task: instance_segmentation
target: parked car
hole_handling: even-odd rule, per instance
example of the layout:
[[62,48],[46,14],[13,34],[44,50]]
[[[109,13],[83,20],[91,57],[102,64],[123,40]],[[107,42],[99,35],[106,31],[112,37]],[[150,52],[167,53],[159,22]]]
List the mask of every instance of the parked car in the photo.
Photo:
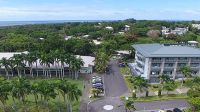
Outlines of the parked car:
[[181,112],[183,111],[177,108],[175,108],[174,107],[173,112]]
[[172,110],[168,110],[165,112],[174,112]]
[[119,65],[118,63],[119,67],[125,67],[127,65],[124,63],[119,63]]
[[95,88],[98,87],[103,87],[103,84],[101,83],[96,83],[94,84],[91,85]]

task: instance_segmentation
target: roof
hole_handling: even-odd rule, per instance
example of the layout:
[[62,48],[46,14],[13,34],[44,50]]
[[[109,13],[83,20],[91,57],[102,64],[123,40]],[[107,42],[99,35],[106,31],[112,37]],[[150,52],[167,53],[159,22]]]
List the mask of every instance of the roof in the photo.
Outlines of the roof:
[[122,50],[120,51],[115,51],[120,54],[124,54],[129,55],[130,53],[130,51]]
[[26,51],[24,52],[4,52],[0,53],[0,59],[4,58],[8,59],[12,57],[16,54],[20,54],[23,53],[27,54],[29,52]]
[[198,42],[196,41],[188,41],[189,44],[198,44]]
[[97,40],[93,40],[93,42],[96,44],[94,45],[99,45],[103,42]]
[[158,44],[139,44],[131,46],[134,47],[136,51],[140,52],[143,56],[148,57],[200,57],[200,50],[199,48],[195,48],[186,46],[170,45]]
[[84,64],[83,67],[95,66],[94,65],[95,57],[89,56],[77,56],[79,57],[83,60]]
[[[95,57],[89,56],[81,56],[77,55],[77,57],[79,57],[83,60],[84,64],[82,67],[87,67],[96,65],[94,63]],[[6,53],[0,53],[0,61],[3,57],[4,58],[8,59],[14,56],[14,54],[19,54],[23,53],[27,54],[29,52],[10,52]],[[40,64],[40,60],[38,58],[37,62],[37,66],[38,68],[42,68],[44,66]],[[51,64],[50,67],[52,68],[56,68],[57,66],[56,67],[57,64],[61,65],[61,62],[60,62],[56,64]],[[36,63],[33,63],[32,67],[35,68],[36,68]],[[63,66],[68,67],[68,65],[66,64]],[[26,66],[28,66],[28,63],[26,63]]]

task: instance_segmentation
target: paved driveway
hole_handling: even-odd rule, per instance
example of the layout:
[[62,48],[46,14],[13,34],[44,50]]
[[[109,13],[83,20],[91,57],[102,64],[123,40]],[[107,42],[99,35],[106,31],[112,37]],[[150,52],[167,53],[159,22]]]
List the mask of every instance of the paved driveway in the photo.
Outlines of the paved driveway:
[[122,95],[128,92],[128,89],[123,78],[123,77],[120,72],[118,65],[116,61],[112,61],[108,64],[111,66],[111,73],[109,74],[104,75],[105,92],[106,97],[117,97]]
[[[89,112],[125,112],[125,107],[124,109],[123,103],[120,99],[120,96],[125,94],[128,93],[128,89],[123,79],[123,76],[121,75],[116,61],[111,61],[110,64],[112,70],[110,75],[104,75],[105,92],[105,96],[104,98],[90,103],[89,106]],[[141,111],[146,112],[150,112],[151,110],[168,109],[172,109],[177,107],[180,108],[186,108],[190,106],[185,100],[170,100],[168,101],[164,101],[146,102],[134,103],[134,105],[136,109],[136,111],[141,112]],[[113,106],[113,110],[108,111],[103,109],[103,107],[106,105],[111,105]]]
[[111,61],[109,64],[111,68],[111,73],[109,74],[104,74],[104,79],[105,91],[105,95],[103,99],[95,101],[89,104],[89,112],[107,112],[109,111],[102,108],[106,105],[112,105],[113,107],[113,109],[108,112],[123,112],[125,111],[123,104],[124,103],[120,100],[120,96],[124,95],[124,94],[128,93],[128,89],[118,67],[118,65],[116,61]]

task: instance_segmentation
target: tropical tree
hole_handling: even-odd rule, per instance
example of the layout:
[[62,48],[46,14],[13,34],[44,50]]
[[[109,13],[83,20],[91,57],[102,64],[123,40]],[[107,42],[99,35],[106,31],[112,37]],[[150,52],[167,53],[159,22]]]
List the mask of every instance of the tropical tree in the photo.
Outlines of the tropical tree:
[[7,77],[9,77],[8,68],[9,70],[9,60],[5,59],[7,58],[2,58],[0,61],[0,65],[4,67],[6,74]]
[[13,59],[11,57],[9,60],[9,65],[8,63],[9,67],[10,71],[11,69],[12,78],[14,75],[14,70],[15,64]]
[[109,56],[104,52],[98,51],[100,52],[97,52],[95,60],[95,69],[98,70],[96,71],[101,73],[105,72],[109,59]]
[[30,94],[30,90],[31,84],[30,86],[30,81],[23,77],[17,77],[19,78],[14,78],[11,83],[12,88],[11,92],[12,98],[13,96],[14,108],[16,104],[15,99],[15,98],[21,101],[23,104],[26,110],[26,96]]
[[31,94],[35,95],[34,96],[36,106],[38,104],[38,100],[39,94],[40,93],[39,86],[40,86],[38,82],[33,82],[31,85]]
[[[51,55],[44,52],[42,52],[40,56],[40,64],[43,65],[43,72],[44,76],[49,77],[50,69],[50,64],[53,64],[53,59]],[[50,76],[51,78],[51,73]],[[48,69],[49,69],[49,70],[48,71]]]
[[167,96],[169,92],[170,91],[174,91],[177,87],[177,86],[174,81],[169,81],[171,82],[168,82],[163,85],[163,89],[166,90],[167,90]]
[[133,86],[136,91],[141,92],[145,91],[148,92],[148,84],[146,80],[145,81],[144,77],[138,76],[134,77],[133,77],[129,79]]
[[33,67],[32,67],[34,62],[38,61],[37,60],[37,56],[36,58],[35,55],[33,53],[30,53],[26,54],[24,58],[25,60],[28,64],[30,68],[29,72],[30,70],[30,76],[34,77],[33,76]]
[[191,70],[190,66],[184,66],[180,68],[180,72],[182,73],[182,82],[181,86],[183,86],[184,80],[186,78],[191,77]]
[[98,94],[102,92],[98,89],[93,88],[92,90],[91,88],[91,93],[92,93],[94,97],[98,97],[100,95]]
[[57,95],[55,91],[55,87],[54,83],[51,82],[47,80],[43,80],[39,82],[38,83],[39,86],[38,87],[39,94],[41,95],[41,101],[42,99],[46,107],[47,106],[49,110],[48,102],[50,99],[51,98],[55,99],[56,95]]
[[2,77],[0,77],[0,100],[2,104],[2,110],[4,110],[4,112],[5,112],[5,107],[7,99],[8,101],[9,92],[11,91],[11,87],[9,82]]
[[24,59],[23,55],[19,54],[14,54],[13,58],[12,56],[13,63],[14,63],[18,73],[18,76],[21,77],[21,70],[23,70],[25,68]]
[[158,89],[158,96],[161,96],[162,94],[162,92],[164,84],[169,82],[172,81],[168,75],[163,74],[158,77],[160,81],[160,85]]
[[[68,94],[67,95],[68,98],[70,102],[71,102],[78,101],[80,96],[82,95],[82,92],[81,91],[76,84],[71,84],[70,86],[70,90]],[[72,104],[70,103],[70,112],[72,112]]]
[[133,111],[135,110],[135,106],[133,104],[135,103],[131,100],[126,100],[125,102],[125,106],[126,112],[134,110]]
[[72,62],[72,68],[74,71],[74,76],[77,81],[79,71],[84,64],[84,63],[81,58],[75,58]]

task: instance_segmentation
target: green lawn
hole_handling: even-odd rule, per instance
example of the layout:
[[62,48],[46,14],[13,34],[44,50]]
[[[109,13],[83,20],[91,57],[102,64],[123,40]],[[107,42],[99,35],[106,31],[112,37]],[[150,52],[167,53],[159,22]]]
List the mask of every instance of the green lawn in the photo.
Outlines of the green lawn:
[[[39,98],[39,111],[38,111],[34,101],[35,101],[33,95],[28,95],[26,98],[27,102],[26,103],[26,107],[28,108],[28,112],[46,112],[48,111],[46,106],[44,106],[42,102],[40,100],[40,95]],[[59,108],[61,108],[61,112],[64,112],[64,110],[63,110],[65,106],[64,107],[63,101],[64,103],[63,97],[60,95],[56,95],[58,96],[54,99],[50,99],[49,103],[49,107],[51,111],[49,112],[54,112],[59,111]],[[78,85],[79,89],[83,90],[83,80],[81,79],[77,80],[73,80],[68,78],[66,79],[70,82]],[[11,106],[13,105],[13,101],[11,96],[9,96],[9,99],[6,104],[7,108],[5,109],[9,111],[7,112],[12,112]],[[76,101],[72,103],[73,107],[73,112],[77,112],[79,108],[80,102],[81,101]],[[18,112],[22,112],[24,107],[24,105],[22,105],[22,103],[17,100],[16,99],[17,108]],[[34,79],[36,80],[31,80],[31,82],[35,81],[44,80],[42,79]],[[0,112],[3,112],[1,109]]]
[[131,75],[131,73],[130,69],[126,66],[127,67],[121,67],[120,70],[121,74],[124,75]]

